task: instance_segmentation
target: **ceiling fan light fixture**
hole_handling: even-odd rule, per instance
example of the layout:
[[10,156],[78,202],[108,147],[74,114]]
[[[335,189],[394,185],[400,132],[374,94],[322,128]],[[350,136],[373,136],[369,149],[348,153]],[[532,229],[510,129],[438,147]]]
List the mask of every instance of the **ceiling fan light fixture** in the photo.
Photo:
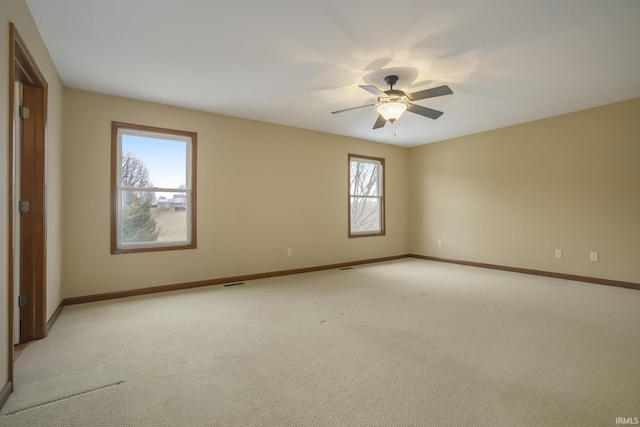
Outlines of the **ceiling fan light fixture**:
[[388,102],[384,103],[377,108],[378,112],[388,121],[393,122],[398,119],[407,108],[407,106],[405,103],[397,102]]

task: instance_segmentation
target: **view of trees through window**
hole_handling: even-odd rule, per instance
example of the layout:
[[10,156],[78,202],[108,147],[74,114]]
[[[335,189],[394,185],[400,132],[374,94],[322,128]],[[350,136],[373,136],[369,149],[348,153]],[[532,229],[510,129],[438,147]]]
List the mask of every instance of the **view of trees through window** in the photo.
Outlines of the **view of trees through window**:
[[[124,243],[141,242],[152,242],[157,240],[160,233],[157,223],[155,219],[156,213],[153,209],[156,198],[154,192],[148,191],[124,191],[122,195],[122,240]],[[153,187],[153,183],[150,181],[148,169],[142,160],[129,150],[125,149],[122,156],[122,187],[144,187],[148,188]]]
[[350,171],[350,235],[377,235],[384,234],[384,226],[383,171],[384,159],[380,159],[365,157],[358,157],[350,155],[349,159]]

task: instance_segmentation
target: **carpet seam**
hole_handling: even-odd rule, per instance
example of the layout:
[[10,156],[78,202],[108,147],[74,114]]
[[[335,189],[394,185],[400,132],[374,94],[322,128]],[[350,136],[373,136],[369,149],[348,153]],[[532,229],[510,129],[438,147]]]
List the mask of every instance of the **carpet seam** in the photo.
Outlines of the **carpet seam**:
[[66,396],[59,398],[28,407],[9,412],[8,412],[3,416],[9,416],[13,415],[33,409],[55,403],[75,397],[106,389],[112,387],[117,386],[124,383],[126,381],[118,381],[118,382],[96,388],[94,389],[83,391]]

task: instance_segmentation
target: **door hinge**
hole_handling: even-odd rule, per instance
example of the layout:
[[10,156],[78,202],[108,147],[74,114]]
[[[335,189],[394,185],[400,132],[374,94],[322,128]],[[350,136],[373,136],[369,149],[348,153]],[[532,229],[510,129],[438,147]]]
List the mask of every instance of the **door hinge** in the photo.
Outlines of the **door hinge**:
[[27,294],[20,294],[18,298],[18,304],[19,308],[21,308],[25,306],[29,303],[29,298]]
[[20,106],[19,109],[19,114],[21,119],[29,119],[29,108],[24,106]]
[[30,208],[29,203],[29,201],[23,200],[22,200],[18,202],[18,206],[19,212],[20,214],[27,213],[28,213]]

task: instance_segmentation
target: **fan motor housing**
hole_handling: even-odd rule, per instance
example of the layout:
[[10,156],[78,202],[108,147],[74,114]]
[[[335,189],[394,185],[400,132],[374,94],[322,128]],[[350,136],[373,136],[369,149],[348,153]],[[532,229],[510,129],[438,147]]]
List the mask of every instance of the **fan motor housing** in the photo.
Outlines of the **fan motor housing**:
[[390,98],[400,98],[404,96],[405,96],[405,92],[398,90],[390,89],[392,90],[388,90],[384,91]]

